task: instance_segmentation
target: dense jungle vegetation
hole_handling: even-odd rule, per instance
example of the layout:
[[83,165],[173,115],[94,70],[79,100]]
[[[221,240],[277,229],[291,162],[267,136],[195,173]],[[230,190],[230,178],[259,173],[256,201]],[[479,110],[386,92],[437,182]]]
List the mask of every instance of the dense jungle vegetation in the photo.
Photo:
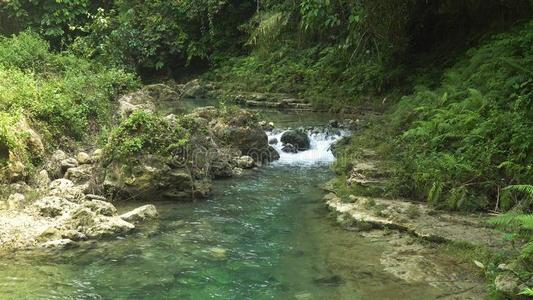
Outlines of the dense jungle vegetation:
[[227,91],[284,92],[310,99],[317,108],[339,111],[363,108],[382,112],[368,128],[354,138],[335,168],[341,179],[351,170],[352,158],[359,156],[362,142],[375,148],[384,159],[392,180],[386,190],[389,195],[427,201],[439,208],[452,210],[508,212],[494,220],[495,224],[511,231],[523,249],[516,259],[522,265],[521,272],[532,272],[533,261],[533,143],[533,0],[469,0],[465,1],[387,0],[186,0],[179,1],[66,0],[0,0],[0,146],[0,159],[6,161],[13,154],[36,163],[42,158],[15,129],[23,121],[38,125],[57,144],[68,140],[84,141],[88,132],[99,132],[108,127],[113,99],[122,92],[138,87],[140,83],[172,78],[180,80],[200,74],[205,79],[218,82]]

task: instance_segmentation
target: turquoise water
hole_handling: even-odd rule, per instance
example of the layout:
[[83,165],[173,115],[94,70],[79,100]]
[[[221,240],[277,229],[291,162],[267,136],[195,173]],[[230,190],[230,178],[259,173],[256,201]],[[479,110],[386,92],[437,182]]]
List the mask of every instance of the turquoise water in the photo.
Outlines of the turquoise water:
[[134,233],[108,241],[83,245],[79,248],[60,252],[43,253],[37,252],[21,253],[0,259],[0,294],[2,299],[369,299],[432,299],[440,292],[425,285],[410,285],[392,277],[381,269],[379,259],[382,247],[379,242],[371,242],[339,227],[329,218],[320,200],[323,194],[318,186],[333,176],[327,166],[300,167],[294,166],[270,166],[247,174],[244,178],[221,181],[217,183],[214,194],[206,201],[194,203],[158,203],[161,219],[140,227]]
[[[301,299],[433,299],[445,292],[423,284],[407,284],[384,271],[380,263],[380,257],[385,245],[383,241],[366,239],[341,228],[330,218],[321,201],[324,194],[320,186],[334,176],[328,165],[307,163],[301,159],[313,159],[305,154],[292,157],[283,156],[283,162],[245,173],[243,177],[216,182],[214,192],[208,199],[192,203],[154,203],[160,213],[160,219],[141,225],[133,233],[109,240],[82,244],[79,248],[64,251],[50,252],[37,251],[17,253],[0,258],[0,299]],[[325,114],[297,113],[283,113],[275,111],[262,111],[263,116],[282,127],[324,125],[332,116]],[[119,204],[119,210],[125,211],[141,205],[142,203]],[[317,149],[309,150],[319,154],[326,149],[320,140]],[[188,103],[187,110],[212,102]]]

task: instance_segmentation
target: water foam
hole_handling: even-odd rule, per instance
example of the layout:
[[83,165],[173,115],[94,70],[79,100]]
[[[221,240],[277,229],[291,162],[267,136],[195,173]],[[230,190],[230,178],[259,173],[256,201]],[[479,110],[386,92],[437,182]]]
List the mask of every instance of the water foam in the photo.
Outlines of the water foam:
[[335,158],[330,148],[333,143],[348,135],[348,131],[341,130],[334,132],[326,130],[317,131],[309,130],[307,134],[310,140],[310,144],[311,148],[308,150],[295,153],[286,153],[281,150],[283,146],[280,140],[285,131],[271,132],[267,132],[269,139],[276,138],[278,143],[272,145],[280,155],[280,159],[274,162],[273,165],[288,165],[309,166],[319,164],[329,164],[335,161]]

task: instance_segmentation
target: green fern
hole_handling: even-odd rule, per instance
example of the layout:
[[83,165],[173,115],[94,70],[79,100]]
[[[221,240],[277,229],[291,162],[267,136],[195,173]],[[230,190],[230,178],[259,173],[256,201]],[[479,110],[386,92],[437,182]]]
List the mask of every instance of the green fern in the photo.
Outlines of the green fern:
[[523,289],[519,294],[519,295],[530,296],[530,297],[533,296],[533,288],[528,288],[530,287]]
[[526,195],[530,198],[533,198],[533,185],[512,185],[505,188],[504,191],[514,191],[522,193]]

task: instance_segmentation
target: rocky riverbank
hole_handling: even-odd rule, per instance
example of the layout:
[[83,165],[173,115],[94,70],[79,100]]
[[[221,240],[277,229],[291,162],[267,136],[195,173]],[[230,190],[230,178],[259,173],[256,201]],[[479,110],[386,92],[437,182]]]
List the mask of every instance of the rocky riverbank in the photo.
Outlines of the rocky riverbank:
[[218,109],[214,107],[199,108],[188,114],[164,114],[162,107],[172,106],[177,113],[182,107],[182,98],[202,95],[203,88],[194,81],[186,85],[173,87],[161,84],[146,86],[140,90],[120,97],[116,103],[115,126],[109,135],[107,143],[100,149],[94,141],[89,141],[82,150],[69,140],[66,149],[49,151],[45,135],[25,123],[23,130],[28,132],[27,149],[41,159],[22,160],[15,149],[7,149],[7,163],[0,178],[2,197],[0,201],[0,250],[10,250],[40,247],[72,247],[81,241],[125,234],[135,228],[135,223],[157,217],[157,211],[153,205],[146,205],[122,215],[118,214],[113,202],[133,199],[148,202],[161,200],[188,201],[204,197],[210,192],[212,179],[239,176],[243,171],[279,158],[278,153],[270,146],[263,126],[256,114],[240,109]]
[[[388,177],[387,170],[380,169],[381,163],[374,151],[361,148],[359,158],[351,162],[351,169],[347,178],[339,179],[354,192],[350,194],[340,193],[332,181],[323,188],[329,193],[323,199],[326,206],[335,216],[337,221],[348,229],[356,231],[368,238],[383,240],[393,247],[383,253],[381,262],[387,271],[408,282],[425,282],[435,286],[444,284],[452,291],[448,299],[479,299],[484,297],[483,278],[474,275],[473,269],[486,272],[487,266],[476,260],[465,261],[439,252],[441,246],[452,245],[474,249],[485,249],[491,253],[502,253],[513,248],[504,233],[495,229],[488,221],[492,216],[485,213],[462,213],[439,210],[425,203],[408,201],[407,199],[393,199],[382,196]],[[531,281],[523,281],[513,270],[512,266],[502,264],[497,266],[498,275],[494,278],[493,286],[497,291],[514,299],[519,291],[531,285]],[[342,155],[343,140],[333,147],[336,155]],[[446,267],[442,268],[442,261],[447,261]]]

